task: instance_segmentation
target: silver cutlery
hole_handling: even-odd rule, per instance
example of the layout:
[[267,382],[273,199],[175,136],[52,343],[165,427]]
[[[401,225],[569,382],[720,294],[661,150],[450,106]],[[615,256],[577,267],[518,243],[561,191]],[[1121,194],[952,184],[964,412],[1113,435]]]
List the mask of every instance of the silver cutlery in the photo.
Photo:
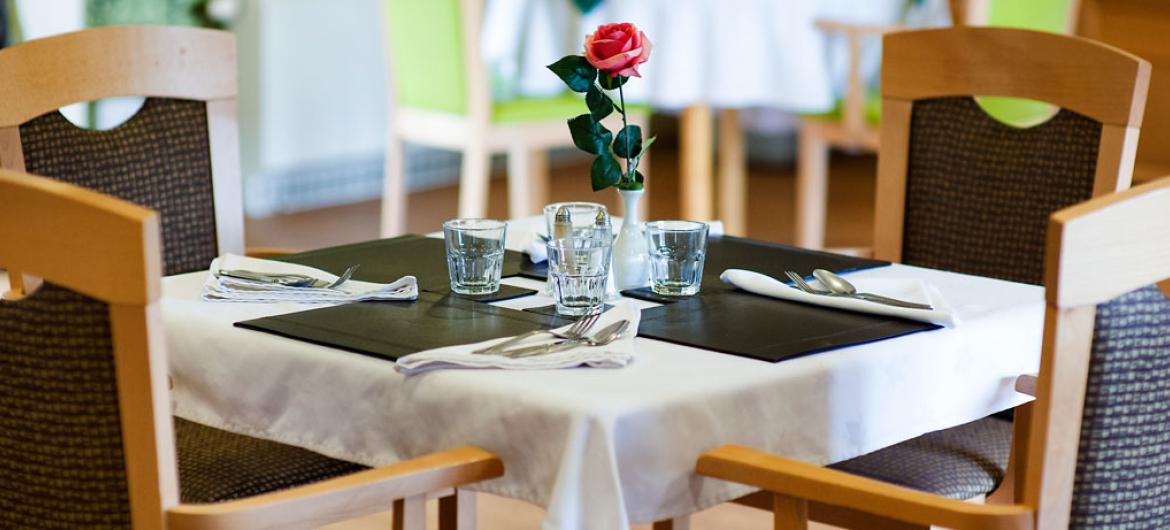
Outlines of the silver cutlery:
[[265,273],[253,271],[235,269],[229,270],[221,269],[217,271],[216,276],[224,276],[263,283],[267,283],[291,287],[332,289],[340,286],[350,279],[360,265],[350,266],[335,282],[327,282],[308,275],[293,273]]
[[855,286],[842,277],[830,271],[822,269],[816,269],[812,273],[833,295],[849,297],[894,306],[915,309],[930,310],[934,308],[929,305],[901,300],[871,293],[864,293],[858,292]]
[[509,346],[543,333],[547,333],[559,338],[566,339],[576,339],[580,338],[594,326],[600,317],[600,312],[583,316],[563,332],[555,330],[544,330],[546,329],[535,330],[519,335],[505,341],[496,344],[492,346],[473,351],[474,354],[495,354],[505,349]]
[[605,327],[600,330],[592,337],[583,336],[575,339],[568,339],[550,344],[526,347],[500,352],[495,354],[513,358],[521,358],[554,353],[567,350],[582,345],[593,347],[607,345],[620,338],[631,323],[627,320],[621,320]]

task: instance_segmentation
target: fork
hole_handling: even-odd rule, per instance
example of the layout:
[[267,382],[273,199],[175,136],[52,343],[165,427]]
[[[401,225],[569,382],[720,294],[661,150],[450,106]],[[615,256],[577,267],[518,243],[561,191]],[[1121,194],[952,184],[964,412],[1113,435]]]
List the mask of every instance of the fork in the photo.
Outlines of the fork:
[[333,289],[338,287],[350,279],[354,273],[360,266],[360,264],[355,264],[347,269],[338,279],[325,287],[327,289]]
[[807,283],[802,276],[792,271],[786,271],[785,273],[790,280],[794,283],[794,288],[811,294],[826,295],[832,294],[830,291],[816,289]]
[[601,312],[595,312],[584,316],[572,324],[567,330],[560,332],[553,330],[537,329],[514,337],[505,341],[492,346],[473,351],[474,354],[493,354],[503,350],[511,345],[543,333],[548,333],[556,337],[568,340],[575,340],[580,338],[592,328],[601,316]]

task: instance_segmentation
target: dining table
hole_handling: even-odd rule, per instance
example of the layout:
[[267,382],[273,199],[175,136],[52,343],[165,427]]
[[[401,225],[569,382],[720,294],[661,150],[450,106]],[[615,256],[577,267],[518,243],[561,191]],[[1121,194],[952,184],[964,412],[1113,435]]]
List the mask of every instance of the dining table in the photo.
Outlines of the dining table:
[[[206,301],[200,297],[208,271],[165,277],[160,305],[173,384],[174,413],[179,417],[225,430],[305,448],[335,458],[375,467],[463,445],[477,445],[500,456],[507,470],[501,478],[472,485],[468,489],[523,500],[546,509],[541,528],[549,530],[624,530],[631,524],[680,518],[753,492],[750,487],[698,476],[693,470],[697,456],[715,447],[735,443],[820,465],[843,461],[937,430],[963,424],[1021,404],[1032,398],[1014,391],[1016,377],[1039,370],[1044,304],[1042,287],[899,264],[889,264],[843,274],[854,281],[869,278],[924,280],[935,287],[953,309],[959,323],[770,362],[646,336],[634,338],[634,361],[621,368],[582,367],[553,370],[444,369],[404,376],[391,361],[338,348],[235,326],[239,322],[312,309],[303,304]],[[489,304],[512,310],[548,306],[552,299],[540,293],[544,281],[513,275],[502,283],[536,292]],[[507,249],[522,252],[543,219],[510,221]],[[627,297],[645,315],[660,304]],[[361,304],[410,304],[414,302],[361,302]],[[388,253],[380,259],[393,260],[407,257]],[[704,282],[704,290],[722,287]]]
[[[722,219],[731,235],[746,234],[747,144],[743,129],[753,122],[776,121],[777,112],[769,112],[764,119],[741,115],[744,110],[763,109],[791,114],[828,112],[844,94],[849,66],[848,44],[843,36],[825,32],[816,26],[821,19],[859,25],[921,27],[948,25],[951,20],[949,3],[944,0],[645,0],[631,1],[601,0],[584,13],[569,0],[486,0],[480,50],[491,75],[494,95],[497,99],[551,97],[565,90],[559,79],[549,73],[545,66],[569,54],[581,54],[584,38],[603,23],[632,22],[654,43],[649,61],[638,67],[642,75],[623,86],[628,101],[649,104],[658,112],[679,112],[680,217],[701,220]],[[880,43],[871,42],[860,59],[864,80],[874,79],[880,65]]]

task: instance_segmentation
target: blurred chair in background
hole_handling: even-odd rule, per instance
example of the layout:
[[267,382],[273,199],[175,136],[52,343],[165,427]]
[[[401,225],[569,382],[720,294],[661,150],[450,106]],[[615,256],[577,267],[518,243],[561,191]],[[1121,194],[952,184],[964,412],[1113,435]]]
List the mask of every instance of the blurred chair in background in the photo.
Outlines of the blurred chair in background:
[[[547,149],[574,146],[565,120],[587,112],[582,97],[572,92],[553,98],[524,98],[507,101],[493,101],[490,74],[480,55],[480,33],[483,17],[483,0],[387,0],[386,32],[391,81],[390,121],[388,127],[381,227],[383,237],[404,233],[407,209],[405,142],[460,151],[463,157],[459,188],[458,217],[485,217],[487,212],[491,154],[506,151],[508,182],[508,218],[534,215],[547,200]],[[630,104],[629,124],[641,126],[646,136],[648,129],[648,109]]]
[[[856,152],[877,152],[879,147],[879,129],[881,105],[878,87],[868,86],[861,73],[862,48],[887,32],[901,29],[896,26],[866,26],[824,20],[817,23],[826,33],[844,35],[848,47],[849,71],[844,96],[829,113],[802,115],[799,128],[796,193],[796,245],[808,248],[823,248],[825,244],[825,231],[828,196],[829,155],[830,147]],[[951,2],[955,25],[996,26],[1070,33],[1075,29],[1080,0],[1030,0],[1026,2],[1011,0],[968,0]],[[1021,125],[1032,125],[1052,115],[1052,106],[1008,98],[980,98],[980,104],[988,113],[1004,122]],[[859,249],[847,249],[852,252],[866,252]]]

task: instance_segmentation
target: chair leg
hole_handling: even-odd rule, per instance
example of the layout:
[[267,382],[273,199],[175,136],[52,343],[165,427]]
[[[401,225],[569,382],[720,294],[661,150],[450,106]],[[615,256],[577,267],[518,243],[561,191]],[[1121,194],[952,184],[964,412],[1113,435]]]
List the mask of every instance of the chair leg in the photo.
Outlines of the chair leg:
[[393,517],[392,530],[425,530],[426,526],[426,512],[425,508],[426,498],[424,494],[394,501],[393,506]]
[[456,489],[454,494],[439,499],[439,530],[476,530],[476,493],[469,491]]
[[719,218],[724,222],[725,234],[737,236],[746,236],[747,223],[746,219],[747,201],[747,170],[746,149],[743,130],[740,124],[738,109],[724,109],[719,112],[718,162],[719,198]]
[[681,167],[680,190],[681,199],[680,210],[682,219],[705,221],[713,219],[712,142],[712,110],[710,106],[700,104],[687,107],[681,114],[680,149]]
[[389,237],[399,235],[406,231],[406,163],[404,143],[401,139],[391,133],[388,137],[385,155],[383,195],[381,210],[381,237]]
[[665,520],[654,522],[652,526],[652,530],[690,530],[690,516],[683,516]]
[[543,205],[547,200],[548,179],[547,162],[547,154],[544,150],[532,149],[522,146],[516,146],[509,150],[507,158],[508,170],[508,217],[514,219],[534,215],[537,211],[538,206]]
[[465,148],[462,153],[463,158],[460,181],[458,215],[462,218],[482,218],[487,216],[488,197],[490,173],[490,153],[484,144],[473,144]]
[[796,185],[796,226],[796,246],[814,249],[824,248],[827,199],[828,161],[829,152],[828,144],[816,125],[803,121],[800,126]]
[[808,506],[805,500],[775,493],[773,501],[774,530],[808,530]]

